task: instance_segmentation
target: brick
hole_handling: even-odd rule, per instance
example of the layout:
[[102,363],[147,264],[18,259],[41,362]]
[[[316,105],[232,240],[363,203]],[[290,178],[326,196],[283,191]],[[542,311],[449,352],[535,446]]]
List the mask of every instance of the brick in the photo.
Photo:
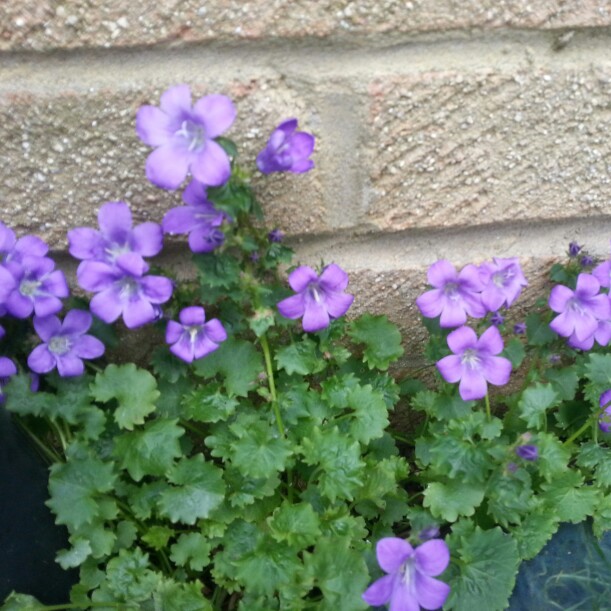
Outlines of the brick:
[[[147,182],[144,173],[145,160],[151,149],[140,142],[134,131],[136,109],[143,103],[158,104],[159,96],[168,83],[161,88],[139,88],[134,85],[124,90],[67,91],[54,96],[23,93],[5,94],[0,100],[0,138],[4,144],[0,174],[0,207],[2,220],[20,233],[33,232],[48,240],[54,249],[66,248],[65,232],[72,227],[94,224],[98,207],[106,201],[124,200],[130,204],[138,221],[149,220],[160,222],[165,211],[180,202],[180,196],[155,188]],[[254,158],[279,120],[288,116],[300,116],[307,125],[316,125],[315,111],[306,110],[302,101],[278,81],[234,81],[217,87],[212,83],[194,88],[194,98],[211,91],[224,92],[235,100],[238,107],[238,119],[227,135],[237,140],[242,164],[254,170]],[[277,225],[289,233],[303,233],[326,229],[325,212],[319,179],[314,175],[260,177],[257,172],[254,179],[254,187],[272,225]],[[303,206],[305,191],[308,205]]]
[[465,226],[514,221],[537,221],[608,215],[611,180],[609,161],[611,154],[609,100],[611,65],[602,63],[582,70],[538,69],[508,73],[482,71],[474,73],[440,72],[391,77],[373,81],[369,88],[370,103],[369,158],[371,194],[365,219],[380,229],[395,231],[408,228]]
[[552,29],[557,28],[602,27],[611,25],[611,8],[607,0],[584,0],[580,3],[561,0],[417,0],[323,0],[319,1],[297,0],[161,0],[146,4],[146,11],[141,2],[73,0],[59,4],[50,0],[5,0],[0,10],[0,50],[41,50],[89,47],[124,47],[155,44],[174,45],[182,43],[280,38],[301,39],[310,37],[346,39],[361,35],[414,34],[448,30],[477,28],[490,29],[503,27]]

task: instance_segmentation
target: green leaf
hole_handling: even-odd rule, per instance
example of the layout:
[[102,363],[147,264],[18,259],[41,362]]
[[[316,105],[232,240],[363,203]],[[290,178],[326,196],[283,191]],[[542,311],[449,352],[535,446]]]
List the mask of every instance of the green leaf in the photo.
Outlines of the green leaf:
[[353,541],[351,537],[330,536],[322,539],[316,546],[312,555],[306,558],[306,562],[312,565],[312,572],[316,577],[316,584],[323,594],[324,598],[318,603],[317,608],[322,611],[355,611],[368,608],[361,598],[361,593],[367,588],[369,581],[369,576],[362,552],[352,549]]
[[232,464],[248,477],[261,478],[267,478],[284,469],[288,458],[292,454],[291,445],[287,439],[279,437],[277,432],[270,424],[259,419],[255,420],[248,418],[239,418],[229,428],[238,439],[232,443],[233,453]]
[[147,555],[137,547],[132,550],[121,549],[118,557],[113,557],[107,564],[107,579],[108,587],[115,596],[130,602],[139,602],[149,598],[160,581],[160,575],[151,570]]
[[258,376],[264,369],[261,354],[247,341],[230,338],[221,344],[219,349],[194,363],[194,369],[197,374],[207,378],[220,374],[229,395],[233,395],[245,397],[258,383]]
[[142,540],[155,550],[161,550],[165,548],[170,538],[171,538],[175,535],[175,531],[172,529],[162,525],[153,525],[148,529],[146,533],[142,535]]
[[546,507],[557,515],[561,521],[566,522],[578,523],[593,515],[594,508],[600,501],[602,495],[600,489],[593,487],[584,487],[583,479],[579,473],[574,471],[569,471],[556,478],[549,483],[544,483],[540,486],[544,492],[541,497]]
[[49,483],[50,497],[46,504],[53,510],[57,517],[56,523],[67,525],[70,529],[75,529],[84,524],[92,522],[100,513],[99,496],[112,490],[115,482],[115,476],[112,463],[105,463],[90,455],[80,447],[72,446],[68,448],[67,463],[56,463],[51,466]]
[[551,329],[549,326],[549,322],[543,319],[539,313],[531,313],[526,319],[527,330],[526,331],[529,344],[533,346],[543,346],[556,340],[557,336]]
[[456,394],[449,396],[445,395],[441,395],[432,391],[425,390],[417,393],[412,400],[412,408],[419,411],[425,411],[429,416],[439,420],[451,420],[463,418],[472,413],[472,409],[475,404],[475,401],[465,401]]
[[2,611],[44,611],[47,607],[41,603],[34,597],[29,595],[21,594],[12,591],[0,609]]
[[579,449],[579,453],[577,459],[577,463],[580,467],[584,467],[591,470],[594,475],[597,485],[605,488],[611,486],[611,457],[608,448],[602,447],[594,442],[588,442],[583,444]]
[[460,572],[453,575],[449,582],[452,589],[444,608],[459,611],[498,611],[505,609],[514,586],[519,560],[517,546],[514,540],[497,527],[491,530],[483,530],[476,526],[474,531],[461,536],[451,535],[449,541],[452,557],[457,556],[460,560]]
[[118,404],[114,414],[115,420],[120,427],[132,431],[135,425],[143,424],[146,416],[155,411],[155,403],[159,396],[155,379],[152,374],[145,370],[137,369],[133,362],[125,365],[109,365],[103,373],[98,373],[91,387],[91,391],[96,401],[105,402],[116,400]]
[[430,509],[431,513],[434,517],[442,519],[449,522],[455,522],[459,516],[470,516],[474,514],[475,510],[480,504],[484,497],[484,486],[473,483],[464,483],[460,481],[452,481],[447,484],[436,482],[428,484],[424,492],[424,497],[423,506]]
[[564,401],[571,401],[575,396],[578,387],[579,379],[578,375],[573,367],[568,367],[561,369],[549,369],[545,372],[545,376],[559,396]]
[[193,524],[200,518],[207,518],[213,510],[221,504],[224,498],[225,490],[221,469],[205,461],[203,455],[199,454],[191,458],[183,458],[170,472],[167,477],[176,486],[165,490],[161,493],[158,503],[160,512],[174,522],[182,522],[186,524]]
[[559,397],[553,388],[551,384],[536,384],[534,387],[528,388],[524,391],[518,405],[520,412],[520,416],[526,423],[529,428],[540,430],[545,427],[547,417],[546,412],[559,404]]
[[132,478],[138,482],[146,475],[162,476],[174,465],[174,459],[182,455],[179,439],[183,436],[185,430],[177,425],[177,420],[160,420],[147,423],[142,431],[132,432],[120,436],[115,439],[114,455],[120,460],[120,466],[128,471]]
[[290,375],[296,373],[300,375],[307,375],[317,373],[321,371],[326,367],[326,363],[317,349],[316,343],[306,336],[302,340],[277,350],[275,357],[279,369],[284,369]]
[[352,500],[357,490],[362,484],[362,471],[364,464],[361,459],[360,445],[339,432],[339,428],[321,430],[317,427],[312,430],[311,436],[302,440],[300,448],[306,464],[318,466],[319,473],[318,478],[320,492],[334,503],[339,498]]
[[171,546],[171,552],[170,559],[179,566],[189,566],[193,571],[201,572],[204,567],[210,565],[210,553],[212,549],[212,545],[206,537],[200,533],[190,533],[181,535],[176,543]]
[[524,515],[531,511],[536,503],[531,486],[530,477],[527,471],[522,469],[513,473],[498,469],[487,482],[487,497],[488,513],[494,518],[495,522],[507,528],[510,524],[520,524]]
[[511,338],[505,345],[502,355],[503,356],[509,359],[512,364],[514,370],[518,368],[522,363],[526,355],[526,352],[523,343],[517,338]]
[[371,385],[360,387],[356,387],[350,393],[347,400],[347,407],[352,410],[350,421],[350,435],[365,445],[374,439],[381,438],[384,434],[385,429],[389,425],[388,412],[384,398],[382,394],[373,390]]
[[520,557],[524,560],[528,560],[535,557],[543,548],[557,530],[559,525],[559,519],[557,515],[546,508],[527,515],[519,526],[512,529],[512,534],[517,543]]
[[599,393],[607,389],[611,388],[611,354],[599,354],[593,353],[589,355],[589,359],[585,366],[587,378],[599,388]]
[[239,404],[239,401],[222,393],[216,385],[209,385],[197,389],[185,398],[186,417],[201,422],[215,423],[215,422],[228,420],[234,413]]
[[204,598],[202,592],[204,588],[200,582],[196,581],[189,583],[178,583],[172,580],[164,578],[157,586],[153,594],[154,606],[155,611],[212,611],[213,607],[210,601]]
[[240,266],[240,261],[234,257],[226,256],[218,256],[215,254],[205,253],[193,255],[193,261],[197,268],[199,273],[202,290],[205,294],[206,289],[227,289],[239,282]]
[[56,560],[64,570],[69,570],[70,568],[74,568],[82,564],[90,555],[92,551],[90,544],[85,538],[78,537],[71,541],[73,547],[68,550],[62,550],[57,553]]
[[546,481],[551,482],[556,477],[566,472],[568,463],[571,458],[571,452],[555,435],[539,432],[534,441],[538,448],[539,455],[537,461],[537,468],[539,473]]
[[607,494],[602,496],[593,513],[593,521],[592,526],[594,534],[600,540],[607,532],[611,530],[611,496]]
[[189,365],[174,355],[165,344],[155,349],[151,357],[151,365],[158,378],[162,378],[172,383],[176,382],[181,378],[186,376],[189,371]]
[[352,323],[349,335],[353,341],[365,345],[363,357],[370,368],[375,368],[386,371],[390,363],[398,359],[404,351],[401,345],[401,336],[397,327],[384,316],[375,316],[368,314],[364,314]]
[[267,523],[270,529],[271,536],[279,543],[285,542],[290,546],[295,546],[299,549],[303,549],[316,543],[321,535],[320,524],[319,517],[313,509],[310,504],[306,503],[291,504],[286,501],[275,510],[272,516],[267,519]]

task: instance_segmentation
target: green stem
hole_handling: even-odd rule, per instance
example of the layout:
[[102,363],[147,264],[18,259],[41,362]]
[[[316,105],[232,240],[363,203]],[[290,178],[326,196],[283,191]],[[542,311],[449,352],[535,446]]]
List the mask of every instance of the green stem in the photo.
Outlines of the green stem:
[[47,419],[50,425],[53,429],[57,435],[60,441],[63,450],[65,454],[65,452],[68,444],[65,437],[63,432],[59,424],[55,420],[51,419]]
[[486,410],[487,420],[490,421],[491,419],[491,412],[490,405],[489,396],[487,393],[485,396],[485,400]]
[[278,404],[273,368],[272,363],[270,347],[265,334],[263,334],[259,339],[263,351],[265,362],[269,388],[272,401],[272,406],[280,436],[285,437],[285,431]]
[[589,428],[593,421],[598,420],[598,414],[595,418],[590,418],[574,433],[568,439],[564,441],[563,445],[568,445],[572,443],[576,439],[580,436]]
[[59,455],[54,452],[53,450],[48,447],[35,435],[28,428],[21,419],[17,418],[16,417],[16,421],[22,430],[32,441],[50,463],[63,462]]

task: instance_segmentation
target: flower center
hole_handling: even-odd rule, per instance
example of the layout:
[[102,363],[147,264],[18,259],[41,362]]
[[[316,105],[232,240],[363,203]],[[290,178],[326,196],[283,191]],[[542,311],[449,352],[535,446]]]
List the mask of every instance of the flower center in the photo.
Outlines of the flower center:
[[175,134],[182,137],[188,142],[188,148],[189,152],[201,150],[205,144],[205,134],[203,126],[190,120],[183,121],[180,129]]
[[401,578],[404,584],[409,587],[413,583],[416,569],[415,563],[415,559],[412,557],[406,560],[400,568]]
[[198,326],[191,326],[187,328],[187,330],[191,343],[195,343],[199,330],[200,332],[200,327]]
[[36,280],[25,280],[20,283],[19,290],[22,295],[28,297],[33,297],[38,293],[38,289],[41,283],[40,281]]
[[451,282],[446,283],[443,289],[444,294],[451,300],[456,300],[459,298],[458,289],[458,283],[453,281],[449,281]]
[[70,349],[71,345],[70,341],[67,337],[59,336],[55,336],[49,341],[48,346],[49,351],[57,355],[63,355],[67,353]]
[[315,283],[311,283],[308,287],[307,290],[308,294],[313,298],[315,302],[319,304],[322,302],[322,298],[320,293],[319,288]]
[[140,289],[139,285],[134,278],[126,277],[120,280],[120,286],[119,297],[121,300],[125,300],[129,299],[133,296],[138,294]]
[[585,312],[585,310],[580,302],[576,297],[572,297],[568,302],[567,307],[571,310],[580,315],[583,315]]
[[497,272],[493,274],[492,281],[496,287],[502,288],[510,284],[511,280],[514,276],[514,272],[512,268],[507,268],[507,269]]
[[126,253],[131,252],[129,244],[125,243],[126,244],[111,243],[104,249],[110,261],[110,262],[114,263],[119,256]]
[[476,349],[472,348],[467,348],[463,353],[461,357],[461,363],[466,366],[472,369],[478,369],[481,362],[481,360]]

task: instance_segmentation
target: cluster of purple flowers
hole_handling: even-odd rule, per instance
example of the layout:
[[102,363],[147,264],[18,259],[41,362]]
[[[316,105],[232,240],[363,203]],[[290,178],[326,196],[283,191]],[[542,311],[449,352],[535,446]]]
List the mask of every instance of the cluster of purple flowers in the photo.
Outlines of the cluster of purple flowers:
[[[448,345],[453,354],[442,358],[436,366],[444,379],[451,383],[459,382],[459,395],[465,400],[482,399],[487,393],[487,384],[502,385],[508,382],[511,371],[511,361],[499,356],[504,347],[502,338],[497,328],[505,319],[499,311],[502,307],[511,307],[527,283],[517,258],[494,258],[492,262],[485,262],[479,266],[467,265],[460,272],[447,260],[439,260],[430,267],[427,274],[429,283],[433,288],[417,298],[416,303],[423,316],[430,318],[439,317],[441,327],[446,328],[460,327],[448,335]],[[474,330],[465,325],[468,317],[482,318],[492,313],[490,321],[492,325],[478,338]]]
[[[551,309],[558,314],[551,322],[550,326],[558,335],[568,338],[568,342],[571,347],[583,350],[590,350],[595,342],[603,346],[607,345],[611,340],[611,303],[608,291],[611,284],[611,261],[606,261],[597,266],[590,274],[582,273],[578,276],[575,291],[564,285],[556,285],[551,291],[548,304]],[[601,288],[605,288],[608,292],[601,292]]]

